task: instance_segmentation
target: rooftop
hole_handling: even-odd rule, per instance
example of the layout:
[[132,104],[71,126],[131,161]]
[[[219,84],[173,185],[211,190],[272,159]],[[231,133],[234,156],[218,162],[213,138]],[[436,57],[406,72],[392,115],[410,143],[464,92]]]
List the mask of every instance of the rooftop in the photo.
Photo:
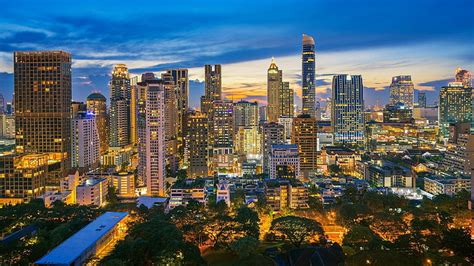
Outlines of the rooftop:
[[125,218],[129,214],[126,212],[106,212],[93,221],[69,238],[63,242],[42,258],[35,262],[35,264],[46,265],[70,265],[108,232],[113,229],[115,225]]

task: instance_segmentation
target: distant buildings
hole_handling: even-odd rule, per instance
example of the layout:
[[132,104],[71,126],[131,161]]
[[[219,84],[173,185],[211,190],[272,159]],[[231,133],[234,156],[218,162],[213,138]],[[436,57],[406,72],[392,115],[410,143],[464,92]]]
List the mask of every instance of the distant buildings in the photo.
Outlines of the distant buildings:
[[451,124],[449,127],[449,136],[445,154],[444,158],[441,164],[445,171],[458,174],[471,175],[474,164],[474,135],[470,135],[470,123],[460,123],[456,124]]
[[439,96],[439,121],[440,133],[441,137],[445,138],[449,135],[448,128],[450,123],[456,123],[471,122],[472,118],[472,88],[468,88],[464,87],[463,83],[459,82],[450,82],[448,85],[441,88]]
[[412,81],[411,76],[407,75],[402,76],[396,76],[392,78],[392,82],[390,86],[390,104],[393,105],[400,103],[404,104],[405,107],[409,109],[413,109],[414,103],[414,85]]
[[258,106],[257,102],[240,101],[234,104],[234,127],[235,153],[242,156],[245,160],[248,156],[246,155],[256,155],[260,153],[259,119],[258,114]]
[[360,144],[364,142],[364,112],[363,89],[362,77],[359,75],[350,75],[345,74],[334,76],[332,84],[332,125],[336,143],[358,143]]
[[109,145],[109,129],[107,109],[106,98],[105,96],[99,93],[91,93],[87,98],[86,103],[87,107],[87,111],[93,113],[95,116],[96,123],[99,136],[100,156],[106,153],[108,149]]
[[4,113],[5,114],[0,114],[0,139],[14,139],[15,137],[15,116],[11,115]]
[[383,122],[386,123],[409,123],[413,122],[413,109],[408,108],[402,103],[400,102],[394,105],[387,105],[384,110],[383,113]]
[[71,106],[71,54],[61,51],[36,51],[32,52],[14,52],[14,74],[15,84],[14,93],[16,140],[16,153],[47,153],[52,161],[59,165],[54,170],[49,172],[49,177],[46,181],[48,185],[58,186],[60,178],[66,175],[71,166],[71,118],[70,114]]
[[273,144],[270,151],[269,158],[269,169],[270,167],[269,176],[271,179],[282,178],[300,178],[300,156],[298,150],[298,146],[295,144]]
[[427,103],[426,94],[425,92],[418,92],[418,97],[417,104],[418,102],[418,107],[422,108],[426,108],[427,107]]
[[307,35],[303,34],[302,43],[302,113],[307,114],[313,117],[316,115],[315,104],[316,106],[315,75],[315,42],[312,36]]
[[215,100],[222,100],[222,80],[221,65],[205,65],[205,95],[201,97],[201,111],[206,114],[209,114],[209,112],[212,107],[212,102]]
[[131,96],[130,79],[128,69],[125,64],[116,64],[112,72],[112,78],[110,82],[110,106],[109,135],[110,147],[123,147],[130,144],[131,138],[131,114],[130,110]]

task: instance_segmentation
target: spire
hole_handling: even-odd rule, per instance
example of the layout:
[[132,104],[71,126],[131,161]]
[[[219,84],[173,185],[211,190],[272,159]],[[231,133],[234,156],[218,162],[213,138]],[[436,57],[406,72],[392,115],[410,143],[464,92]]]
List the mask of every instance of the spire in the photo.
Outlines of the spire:
[[269,69],[278,69],[278,67],[275,61],[275,59],[273,56],[271,62]]

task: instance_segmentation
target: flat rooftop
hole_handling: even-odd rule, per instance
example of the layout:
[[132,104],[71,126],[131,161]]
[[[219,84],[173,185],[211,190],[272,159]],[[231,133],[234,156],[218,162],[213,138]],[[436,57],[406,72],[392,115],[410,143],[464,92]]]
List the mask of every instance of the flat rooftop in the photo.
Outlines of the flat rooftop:
[[70,265],[83,254],[107,233],[111,230],[122,220],[129,214],[126,212],[106,212],[80,230],[55,248],[50,252],[34,263],[41,265]]

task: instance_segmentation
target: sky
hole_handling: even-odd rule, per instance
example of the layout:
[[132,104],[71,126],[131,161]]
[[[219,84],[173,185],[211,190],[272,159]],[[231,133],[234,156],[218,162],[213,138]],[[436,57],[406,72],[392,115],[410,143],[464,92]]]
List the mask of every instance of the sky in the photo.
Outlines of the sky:
[[316,42],[317,98],[324,103],[330,95],[331,79],[334,74],[361,74],[364,81],[365,106],[388,103],[390,81],[392,76],[408,74],[414,79],[416,91],[426,91],[429,104],[437,100],[439,88],[453,79],[455,69],[459,67],[474,71],[474,0],[340,0],[238,1],[234,0],[178,1],[135,1],[83,0],[74,5],[69,1],[6,0],[0,2],[0,91],[9,101],[13,96],[13,52],[21,50],[63,50],[73,53],[73,99],[81,101],[91,92],[98,91],[108,96],[108,83],[113,64],[126,63],[133,75],[148,72],[158,72],[171,68],[189,68],[190,82],[190,103],[192,107],[199,107],[199,98],[204,92],[204,64],[222,64],[224,95],[230,99],[256,100],[264,103],[266,99],[266,72],[273,56],[283,73],[283,77],[296,92],[295,104],[301,105],[301,39],[303,33],[312,35]]

